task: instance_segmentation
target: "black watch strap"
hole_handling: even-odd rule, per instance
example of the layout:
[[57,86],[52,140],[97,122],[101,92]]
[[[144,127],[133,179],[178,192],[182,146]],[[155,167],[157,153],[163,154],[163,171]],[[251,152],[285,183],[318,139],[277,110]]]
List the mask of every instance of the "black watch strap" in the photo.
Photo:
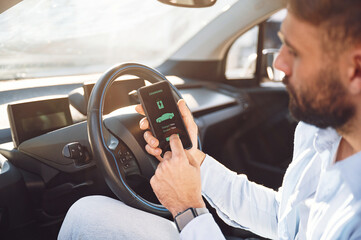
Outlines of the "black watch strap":
[[189,208],[184,211],[179,213],[175,216],[174,220],[176,224],[178,231],[181,232],[188,223],[192,220],[198,216],[209,212],[207,208]]

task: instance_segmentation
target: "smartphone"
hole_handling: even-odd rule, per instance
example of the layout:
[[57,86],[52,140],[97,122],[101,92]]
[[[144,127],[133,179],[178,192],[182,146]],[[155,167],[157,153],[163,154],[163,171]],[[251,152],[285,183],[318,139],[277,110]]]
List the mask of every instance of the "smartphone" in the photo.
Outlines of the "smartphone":
[[174,134],[178,134],[182,142],[184,149],[189,149],[193,146],[182,118],[175,99],[172,93],[171,87],[167,81],[163,81],[151,85],[142,87],[138,89],[138,96],[149,122],[153,134],[159,141],[159,146],[162,150],[162,154],[170,150],[169,137]]

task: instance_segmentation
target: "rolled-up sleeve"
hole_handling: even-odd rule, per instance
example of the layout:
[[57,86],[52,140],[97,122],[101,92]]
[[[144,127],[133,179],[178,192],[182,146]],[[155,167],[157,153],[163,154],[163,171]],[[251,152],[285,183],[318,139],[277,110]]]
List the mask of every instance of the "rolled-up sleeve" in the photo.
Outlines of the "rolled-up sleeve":
[[223,240],[225,239],[220,229],[214,220],[211,214],[207,213],[199,216],[195,218],[185,226],[180,235],[181,240]]
[[279,204],[277,195],[278,193],[273,190],[249,181],[245,175],[241,174],[238,175],[228,169],[211,157],[207,155],[201,167],[202,187],[202,193],[209,203],[213,207],[217,210],[217,214],[228,224],[232,226],[249,230],[259,235],[269,238],[277,238],[277,230],[278,222],[277,215]]

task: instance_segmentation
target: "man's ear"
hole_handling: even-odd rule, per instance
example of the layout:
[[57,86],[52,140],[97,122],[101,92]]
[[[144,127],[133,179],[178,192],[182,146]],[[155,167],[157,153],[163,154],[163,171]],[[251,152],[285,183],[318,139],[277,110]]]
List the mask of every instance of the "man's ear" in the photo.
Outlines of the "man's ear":
[[348,71],[348,76],[350,84],[350,90],[352,94],[360,94],[361,92],[361,45],[357,46],[352,52],[350,56],[351,58],[350,65]]

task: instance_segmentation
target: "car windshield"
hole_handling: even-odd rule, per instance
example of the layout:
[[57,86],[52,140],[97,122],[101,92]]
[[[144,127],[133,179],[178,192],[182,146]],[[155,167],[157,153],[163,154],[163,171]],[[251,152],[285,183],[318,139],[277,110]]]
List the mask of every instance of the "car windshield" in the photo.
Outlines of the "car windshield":
[[25,0],[0,15],[0,80],[82,74],[86,74],[104,71],[115,63],[135,61],[154,67],[160,64],[205,25],[236,2],[236,0],[218,0],[214,6],[202,9],[172,7],[152,0],[31,0]]

